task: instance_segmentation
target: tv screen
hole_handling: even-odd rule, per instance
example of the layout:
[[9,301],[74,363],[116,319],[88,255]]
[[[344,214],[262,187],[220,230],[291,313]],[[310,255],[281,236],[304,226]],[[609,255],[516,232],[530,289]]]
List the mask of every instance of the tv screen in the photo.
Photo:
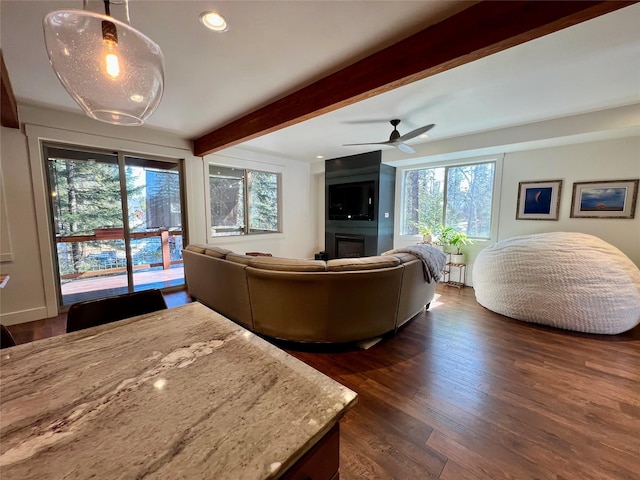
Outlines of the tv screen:
[[359,182],[329,185],[328,190],[328,216],[330,220],[365,220],[370,221],[374,220],[374,205],[375,181]]

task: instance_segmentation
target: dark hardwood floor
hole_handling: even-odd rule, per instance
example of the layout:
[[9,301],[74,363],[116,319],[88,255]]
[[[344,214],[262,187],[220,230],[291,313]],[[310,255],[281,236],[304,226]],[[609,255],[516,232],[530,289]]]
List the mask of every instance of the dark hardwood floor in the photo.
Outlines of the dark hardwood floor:
[[443,286],[438,288],[440,296],[431,309],[413,320],[392,337],[367,350],[326,353],[290,351],[293,355],[357,392],[360,402],[343,418],[341,432],[341,480],[365,479],[534,480],[640,479],[640,326],[622,335],[610,336],[581,334],[519,322],[490,312],[477,304],[471,287],[460,290]]
[[[341,430],[341,480],[365,479],[522,480],[605,480],[640,480],[640,326],[624,334],[612,336],[581,334],[514,321],[487,310],[476,304],[472,288],[439,287],[431,309],[412,320],[393,337],[385,339],[368,350],[337,348],[331,352],[283,346],[293,355],[359,393],[359,403],[343,418]],[[19,343],[64,332],[64,317],[9,327]],[[167,295],[168,305],[175,306],[190,301],[186,292]]]

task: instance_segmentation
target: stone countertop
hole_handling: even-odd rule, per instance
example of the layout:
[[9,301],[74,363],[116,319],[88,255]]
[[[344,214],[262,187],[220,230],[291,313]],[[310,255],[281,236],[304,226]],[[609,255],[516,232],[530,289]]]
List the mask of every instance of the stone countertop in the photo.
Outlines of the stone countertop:
[[197,302],[179,307],[15,347],[0,351],[0,477],[5,480],[81,478],[210,479],[266,479],[279,477],[331,428],[357,401],[356,393]]

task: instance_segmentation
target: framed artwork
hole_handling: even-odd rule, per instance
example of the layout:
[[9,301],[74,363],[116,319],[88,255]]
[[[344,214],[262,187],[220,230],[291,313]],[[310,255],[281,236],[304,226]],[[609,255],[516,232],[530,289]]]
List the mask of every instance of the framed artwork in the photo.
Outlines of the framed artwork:
[[573,193],[570,217],[575,218],[623,218],[630,219],[634,218],[638,192],[639,179],[632,179],[628,180],[608,181],[574,182],[573,187]]
[[559,202],[562,184],[562,180],[552,180],[548,181],[541,181],[519,182],[516,220],[558,220],[559,212]]

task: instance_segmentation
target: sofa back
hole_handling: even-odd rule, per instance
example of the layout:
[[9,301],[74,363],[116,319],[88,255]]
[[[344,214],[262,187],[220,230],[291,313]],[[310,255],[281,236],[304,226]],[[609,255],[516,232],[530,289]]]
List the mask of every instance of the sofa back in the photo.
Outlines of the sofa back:
[[232,252],[224,253],[220,249],[189,246],[183,252],[185,280],[189,294],[204,304],[225,316],[250,329],[254,329],[246,273],[247,265],[236,257],[242,257]]
[[306,342],[345,342],[379,336],[394,329],[403,267],[399,266],[372,270],[311,272],[297,272],[270,270],[249,266],[246,271],[249,285],[255,331],[273,337]]
[[394,330],[421,311],[432,299],[436,285],[425,281],[421,261],[411,254],[397,254],[367,257],[334,259],[328,261],[240,255],[224,249],[193,245],[183,251],[186,281],[190,295],[220,313],[254,331],[271,337],[304,342],[349,342],[378,336]]

